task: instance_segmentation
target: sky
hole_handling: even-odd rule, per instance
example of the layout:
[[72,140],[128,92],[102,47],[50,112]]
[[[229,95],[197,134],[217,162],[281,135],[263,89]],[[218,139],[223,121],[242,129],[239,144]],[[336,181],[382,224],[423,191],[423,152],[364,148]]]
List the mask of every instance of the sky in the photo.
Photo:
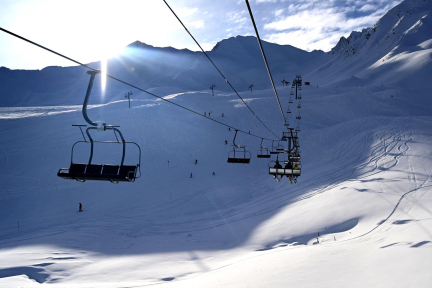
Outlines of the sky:
[[[129,44],[137,40],[153,46],[164,47],[186,48],[195,51],[199,49],[175,18],[162,0],[0,0],[0,27],[6,29],[74,59],[86,63],[114,56]],[[249,0],[260,35],[263,40],[280,44],[288,44],[307,51],[318,50],[329,51],[343,35],[347,37],[353,31],[358,31],[371,26],[390,9],[402,1],[398,0]],[[210,50],[220,40],[239,35],[255,35],[244,0],[166,0],[171,6],[205,50]],[[47,66],[73,66],[73,63],[40,49],[0,31],[0,65],[13,69],[41,69]]]

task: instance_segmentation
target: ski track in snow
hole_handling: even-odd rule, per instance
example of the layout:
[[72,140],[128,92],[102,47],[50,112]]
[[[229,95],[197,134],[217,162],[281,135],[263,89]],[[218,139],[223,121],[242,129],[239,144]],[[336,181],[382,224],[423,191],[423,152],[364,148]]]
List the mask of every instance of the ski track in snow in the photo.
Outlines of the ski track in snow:
[[[256,168],[237,166],[232,178],[225,176],[222,181],[204,185],[191,186],[187,181],[181,180],[185,187],[179,197],[176,189],[169,192],[169,201],[161,196],[145,209],[131,202],[167,191],[154,191],[145,186],[142,197],[128,191],[121,191],[126,199],[130,198],[131,204],[119,203],[120,209],[99,209],[89,217],[85,214],[65,217],[45,217],[43,222],[31,226],[23,224],[19,233],[8,225],[1,235],[0,245],[7,247],[23,247],[32,243],[49,243],[50,239],[64,239],[84,236],[109,239],[115,236],[124,237],[125,247],[119,248],[119,255],[134,245],[144,245],[150,237],[163,236],[159,239],[170,239],[187,234],[200,235],[200,232],[222,231],[231,227],[240,227],[242,223],[253,223],[251,230],[263,219],[268,219],[299,205],[307,207],[325,195],[334,195],[335,191],[343,190],[341,186],[356,186],[371,182],[378,182],[376,191],[365,189],[364,194],[381,194],[396,202],[379,224],[370,223],[358,233],[356,225],[343,227],[354,232],[352,237],[347,236],[339,241],[321,243],[334,247],[346,245],[350,243],[375,241],[373,235],[382,235],[392,228],[392,222],[403,219],[411,209],[426,209],[416,202],[427,195],[431,174],[424,178],[419,176],[418,167],[410,159],[411,146],[418,134],[413,123],[417,120],[412,116],[394,117],[380,117],[375,120],[378,124],[361,120],[335,128],[331,124],[322,132],[306,128],[299,135],[318,135],[311,140],[324,147],[314,148],[315,143],[301,142],[305,154],[304,173],[297,185],[289,185],[286,180],[281,183],[267,182],[256,174],[267,174],[267,162],[253,159]],[[171,171],[181,171],[187,178],[190,171],[194,170],[194,181],[203,181],[203,171],[213,169],[214,164],[203,156],[208,148],[205,144],[214,140],[212,131],[204,129],[192,118],[190,126],[180,125],[175,117],[166,120],[162,126],[157,121],[144,123],[149,130],[156,131],[153,135],[141,134],[140,125],[128,129],[128,135],[135,134],[143,148],[144,161],[143,176],[137,183],[150,183],[157,170],[166,172],[166,159],[171,160]],[[9,139],[2,139],[2,171],[0,177],[12,177],[13,181],[22,182],[8,188],[7,198],[22,197],[35,191],[49,198],[51,193],[69,197],[66,201],[78,199],[68,195],[77,186],[74,182],[47,183],[41,179],[49,179],[58,167],[47,169],[39,174],[32,174],[33,167],[19,167],[10,161],[30,147],[17,136],[23,133],[29,133],[27,140],[35,144],[20,158],[22,162],[30,161],[35,152],[48,148],[52,153],[44,155],[44,161],[56,164],[56,158],[66,150],[63,145],[81,134],[62,139],[59,135],[66,135],[60,124],[40,135],[31,131],[47,124],[30,122],[26,119],[14,119],[23,125],[11,130],[9,125],[4,129],[13,136]],[[257,257],[289,249],[302,249],[311,245],[295,245],[304,243],[294,243],[281,236],[279,240],[271,238],[254,246],[244,246],[250,253],[215,264],[203,272],[170,273],[164,277],[143,278],[154,284],[177,281],[220,270]],[[413,188],[405,192],[388,190],[388,186],[381,184],[380,179],[391,179],[391,173],[406,169],[400,165],[409,160],[408,172]],[[128,110],[130,120],[144,113],[150,117],[164,113],[163,105],[150,107],[144,107]],[[333,138],[339,131],[349,130],[364,122],[357,132],[340,140]],[[221,143],[214,146],[212,153],[226,149],[215,157],[224,162],[229,147]],[[230,193],[229,203],[219,202],[218,193]],[[175,172],[170,172],[174,174],[161,177],[162,181],[179,181]],[[87,250],[78,244],[68,243],[67,248],[78,251]],[[217,142],[230,137],[232,132],[219,132]],[[193,160],[200,157],[198,166],[185,166],[182,162]],[[236,249],[248,240],[248,235],[231,245]],[[180,153],[175,153],[181,143],[187,143],[190,147]],[[230,115],[230,110],[224,108],[228,121],[239,121]],[[162,145],[158,144],[158,139],[174,139]],[[164,159],[156,157],[161,150],[166,155]],[[151,257],[151,253],[141,252],[141,257]],[[105,105],[117,113],[116,105]],[[34,118],[64,117],[57,113],[51,116]],[[84,213],[92,213],[93,206]],[[226,249],[221,245],[216,245],[217,249]],[[309,232],[298,236],[309,237]],[[235,173],[239,173],[241,179],[236,179]],[[303,106],[308,108],[308,102],[304,101]],[[51,276],[61,272],[50,272]],[[209,182],[216,178],[206,178]],[[286,234],[291,232],[288,226]]]

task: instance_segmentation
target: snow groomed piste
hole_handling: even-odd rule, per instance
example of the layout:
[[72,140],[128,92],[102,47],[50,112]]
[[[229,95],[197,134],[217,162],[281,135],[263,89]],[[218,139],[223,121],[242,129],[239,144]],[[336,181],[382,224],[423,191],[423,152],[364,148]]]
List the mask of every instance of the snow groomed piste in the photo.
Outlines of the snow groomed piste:
[[[185,86],[144,89],[168,100],[148,98],[144,91],[134,88],[130,103],[124,96],[131,88],[109,87],[103,99],[100,90],[100,77],[96,76],[88,111],[88,119],[119,125],[124,139],[136,142],[142,148],[142,162],[138,162],[139,150],[126,147],[124,164],[140,165],[142,176],[132,185],[113,185],[108,181],[65,181],[55,175],[69,160],[72,145],[81,135],[80,128],[70,125],[83,123],[81,102],[88,86],[87,68],[78,70],[74,67],[54,69],[56,74],[68,79],[63,69],[79,74],[74,95],[62,102],[45,91],[40,98],[35,96],[32,82],[20,81],[21,88],[33,97],[17,99],[5,96],[0,112],[2,135],[0,139],[0,200],[0,287],[142,287],[146,286],[181,287],[430,287],[432,258],[432,195],[432,100],[430,96],[431,52],[430,1],[405,1],[388,12],[373,28],[353,34],[348,44],[343,40],[329,53],[323,54],[314,67],[285,73],[278,67],[272,68],[272,55],[289,55],[285,47],[263,42],[274,79],[284,79],[297,73],[305,79],[297,101],[286,80],[277,87],[284,112],[293,134],[300,129],[297,117],[301,117],[301,139],[283,140],[292,135],[285,127],[281,137],[262,137],[270,132],[251,116],[245,102],[272,131],[279,131],[281,124],[272,87],[260,87],[261,70],[246,70],[250,75],[244,82],[239,97],[215,81],[214,97],[206,84],[201,90],[187,88],[203,82],[204,71],[198,64],[196,80],[185,81]],[[92,131],[95,148],[91,163],[120,166],[124,147],[121,139],[111,131]],[[301,180],[294,186],[288,181],[275,181],[268,174],[276,158],[284,168],[289,143],[296,140],[301,150]],[[236,129],[244,131],[238,133],[234,143],[252,148],[249,165],[227,164],[227,154]],[[240,43],[246,53],[258,39],[248,37],[226,39],[211,56],[218,65],[223,53],[229,54]],[[88,164],[90,145],[88,137],[86,143],[76,144],[75,163]],[[26,71],[10,71],[1,67],[0,82],[13,86],[17,75],[26,75]],[[33,72],[32,79],[51,79],[52,68]],[[221,71],[239,71],[243,67],[240,62],[221,65]],[[118,61],[127,67],[133,62],[121,57],[108,65],[114,72]],[[171,105],[187,107],[201,115],[194,114]],[[178,51],[171,49],[164,57],[173,57]],[[189,70],[177,77],[184,79],[194,71]],[[205,110],[212,121],[201,121]],[[40,91],[46,86],[52,88],[52,80],[46,80]],[[349,56],[349,47],[355,47],[355,56]],[[258,49],[252,55],[262,63]],[[169,68],[157,75],[172,75]],[[297,67],[307,62],[303,56],[299,61]],[[137,88],[151,86],[143,82]],[[254,82],[253,93],[247,87]],[[113,141],[104,145],[95,141]],[[215,122],[229,123],[230,128]],[[80,202],[84,211],[78,214]],[[136,53],[147,51],[133,48]]]

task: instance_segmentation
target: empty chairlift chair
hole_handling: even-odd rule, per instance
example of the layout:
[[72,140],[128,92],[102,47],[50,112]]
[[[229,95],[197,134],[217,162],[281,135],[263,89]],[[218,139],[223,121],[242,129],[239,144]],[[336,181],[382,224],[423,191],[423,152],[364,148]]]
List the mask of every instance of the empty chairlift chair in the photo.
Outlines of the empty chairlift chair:
[[270,152],[269,152],[268,148],[262,146],[262,143],[264,139],[262,137],[262,140],[260,146],[260,150],[257,155],[257,158],[270,158],[271,156]]
[[228,156],[227,163],[250,164],[251,155],[249,151],[246,151],[246,146],[235,145],[235,141],[238,130],[237,131],[236,129],[235,134],[233,141],[233,151],[228,152]]
[[[84,182],[88,180],[109,181],[116,184],[120,182],[133,182],[140,177],[140,172],[141,150],[138,144],[131,142],[126,142],[121,132],[116,128],[120,126],[107,125],[103,122],[93,122],[88,118],[86,109],[95,75],[99,72],[90,71],[87,73],[91,75],[90,81],[83,107],[83,114],[84,118],[92,127],[88,127],[86,130],[88,141],[83,132],[82,127],[87,127],[87,125],[72,125],[79,127],[84,139],[83,141],[78,141],[72,146],[71,159],[71,163],[69,168],[60,168],[56,176],[70,180],[76,180],[80,182]],[[119,165],[109,164],[96,164],[92,163],[94,148],[94,143],[111,144],[118,144],[122,145],[122,157]],[[74,163],[74,147],[80,143],[90,144],[90,154],[88,163]],[[117,141],[94,141],[90,134],[90,130],[104,131],[109,130],[113,131]],[[131,145],[137,147],[138,151],[138,157],[137,164],[133,165],[125,165],[126,148],[126,147]]]

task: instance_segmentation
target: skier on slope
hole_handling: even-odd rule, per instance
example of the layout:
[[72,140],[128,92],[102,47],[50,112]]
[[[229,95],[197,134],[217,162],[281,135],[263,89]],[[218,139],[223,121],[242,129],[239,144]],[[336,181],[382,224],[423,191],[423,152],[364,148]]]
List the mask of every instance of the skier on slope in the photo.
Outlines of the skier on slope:
[[82,203],[79,203],[79,212],[80,212],[84,211],[82,209]]
[[196,165],[198,161],[198,160],[196,158],[195,163]]

